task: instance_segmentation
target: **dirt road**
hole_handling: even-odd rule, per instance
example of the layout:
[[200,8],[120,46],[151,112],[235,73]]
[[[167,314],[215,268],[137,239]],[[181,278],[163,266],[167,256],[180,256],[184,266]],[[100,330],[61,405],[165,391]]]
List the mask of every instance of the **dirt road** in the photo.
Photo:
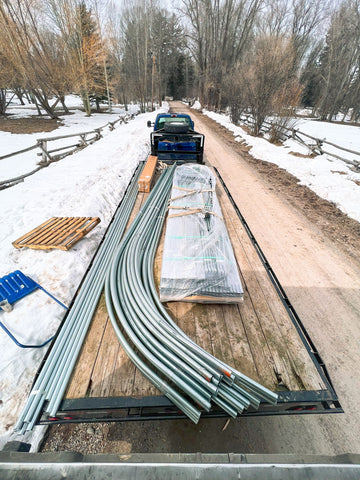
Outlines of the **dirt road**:
[[[307,189],[298,185],[295,179],[277,167],[251,158],[244,147],[235,144],[232,135],[206,117],[193,111],[197,130],[206,135],[206,161],[218,168],[230,191],[327,366],[345,414],[309,416],[240,418],[231,421],[223,432],[224,420],[201,421],[197,427],[186,421],[99,425],[91,427],[63,426],[54,427],[44,451],[63,449],[92,453],[169,452],[217,452],[323,454],[360,453],[360,411],[358,405],[360,383],[358,370],[360,365],[360,225],[348,219],[332,205],[319,199]],[[187,107],[173,102],[173,110],[184,111]]]

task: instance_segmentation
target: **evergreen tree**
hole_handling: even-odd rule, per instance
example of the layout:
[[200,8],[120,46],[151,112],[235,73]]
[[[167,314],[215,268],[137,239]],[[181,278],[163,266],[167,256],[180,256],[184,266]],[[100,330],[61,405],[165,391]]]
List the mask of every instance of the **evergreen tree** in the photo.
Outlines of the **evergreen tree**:
[[99,103],[106,95],[106,88],[104,72],[104,53],[101,38],[96,23],[93,18],[91,9],[87,9],[85,2],[82,2],[76,6],[76,24],[74,49],[75,59],[74,81],[78,84],[78,89],[82,98],[85,110],[89,116],[91,113],[91,100],[95,101],[99,109]]
[[319,57],[323,47],[323,42],[321,41],[314,46],[309,54],[306,65],[305,66],[300,77],[300,83],[304,86],[302,98],[301,102],[303,106],[308,107],[314,107],[318,102],[320,97],[321,89],[321,65]]

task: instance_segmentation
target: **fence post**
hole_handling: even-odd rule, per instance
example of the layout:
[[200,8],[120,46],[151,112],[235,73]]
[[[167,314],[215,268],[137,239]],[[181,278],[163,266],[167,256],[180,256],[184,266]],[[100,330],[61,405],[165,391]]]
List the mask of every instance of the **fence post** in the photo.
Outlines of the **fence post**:
[[323,144],[322,140],[318,139],[316,139],[316,142],[318,150],[322,156],[323,153],[322,148]]
[[46,163],[48,159],[47,156],[47,141],[43,141],[42,143],[41,141],[41,148],[43,152],[42,155],[42,162],[45,163]]
[[81,134],[79,135],[80,137],[80,141],[82,145],[82,146],[87,147],[88,145],[85,138],[86,134]]
[[52,158],[49,154],[47,150],[47,141],[45,140],[43,140],[39,139],[41,140],[37,140],[39,148],[41,149],[42,153],[42,158],[40,163],[45,164],[52,162],[53,159]]

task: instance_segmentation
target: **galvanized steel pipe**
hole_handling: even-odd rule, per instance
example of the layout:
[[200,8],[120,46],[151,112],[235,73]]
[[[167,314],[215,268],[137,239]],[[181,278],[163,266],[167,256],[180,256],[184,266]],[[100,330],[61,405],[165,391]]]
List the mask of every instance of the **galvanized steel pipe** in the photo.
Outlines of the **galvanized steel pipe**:
[[[158,299],[153,276],[153,263],[164,220],[170,186],[171,168],[162,177],[150,195],[120,246],[116,255],[106,283],[106,302],[111,313],[110,317],[120,341],[137,366],[144,372],[145,358],[154,368],[144,374],[150,379],[155,378],[158,385],[159,375],[163,375],[185,394],[206,410],[210,407],[210,400],[226,411],[229,415],[234,417],[250,406],[257,408],[261,398],[276,403],[277,395],[247,377],[205,351],[192,340],[185,335],[168,314]],[[192,413],[188,416],[197,422],[198,415]],[[175,403],[178,407],[184,399],[177,398]],[[184,412],[189,414],[188,403]],[[117,322],[117,317],[122,327],[123,331]],[[134,348],[140,353],[135,354]]]
[[128,189],[109,227],[106,235],[99,247],[91,267],[69,312],[55,340],[48,356],[36,380],[26,404],[15,426],[16,431],[24,432],[32,429],[46,401],[50,401],[49,405],[46,407],[51,416],[55,415],[60,403],[73,367],[75,363],[103,288],[106,272],[109,266],[115,250],[123,234],[136,199],[138,188],[138,180],[142,167],[138,166]]

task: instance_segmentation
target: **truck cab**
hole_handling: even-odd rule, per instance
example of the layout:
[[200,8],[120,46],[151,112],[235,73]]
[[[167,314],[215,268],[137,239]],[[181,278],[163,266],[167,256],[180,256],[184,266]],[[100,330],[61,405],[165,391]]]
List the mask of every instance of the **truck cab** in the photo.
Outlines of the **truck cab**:
[[[154,123],[154,131],[164,130],[165,126],[171,124],[173,125],[177,125],[185,127],[189,130],[194,130],[194,123],[191,118],[188,114],[179,114],[181,113],[172,114],[158,114]],[[152,126],[151,123],[150,121],[150,126]]]

